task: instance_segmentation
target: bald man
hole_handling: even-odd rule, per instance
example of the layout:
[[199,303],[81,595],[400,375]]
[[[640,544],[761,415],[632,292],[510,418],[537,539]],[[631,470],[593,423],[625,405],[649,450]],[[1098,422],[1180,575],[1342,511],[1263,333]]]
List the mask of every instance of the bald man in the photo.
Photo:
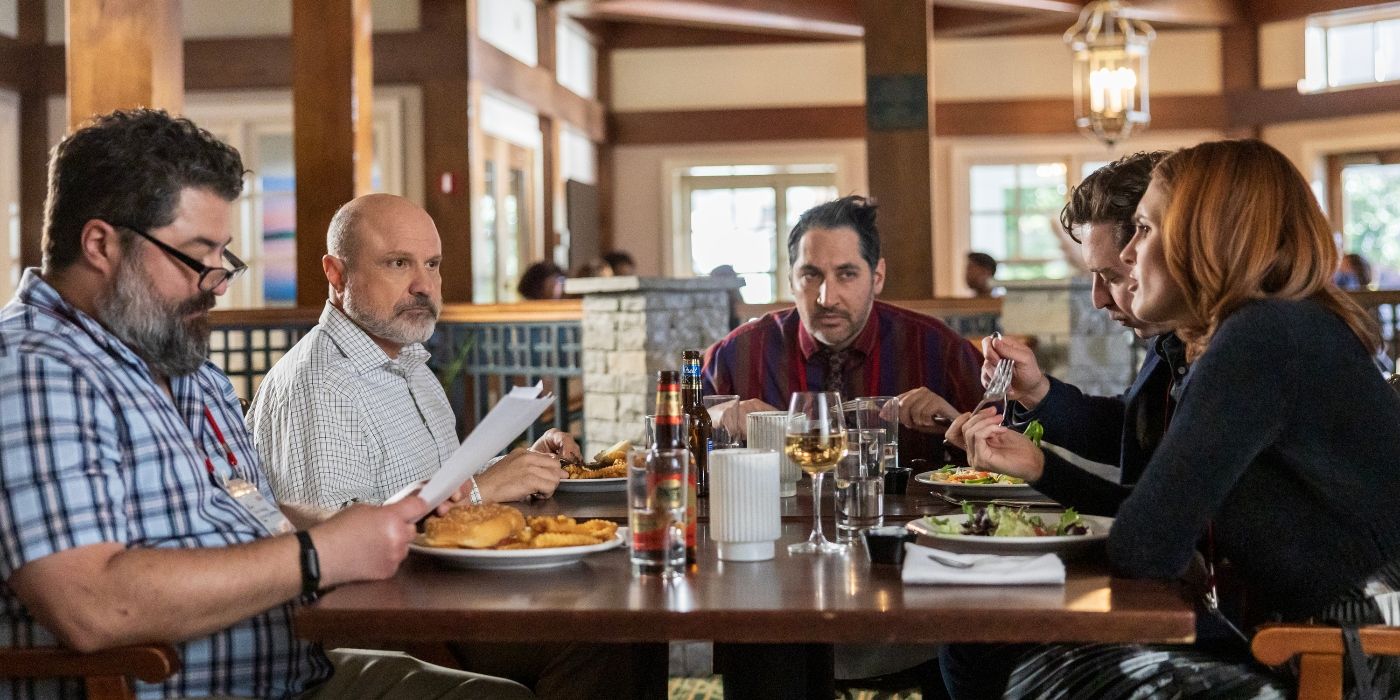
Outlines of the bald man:
[[[260,386],[246,419],[278,500],[333,509],[355,502],[380,503],[409,484],[432,475],[458,445],[454,415],[442,388],[427,364],[430,355],[421,344],[432,335],[441,307],[441,243],[435,224],[424,210],[402,197],[372,193],[349,202],[335,214],[329,228],[323,270],[329,283],[329,298],[317,325],[271,368]],[[568,434],[552,429],[529,450],[519,449],[468,481],[453,500],[509,501],[553,493],[563,473],[559,466],[559,456],[579,457],[577,444]]]

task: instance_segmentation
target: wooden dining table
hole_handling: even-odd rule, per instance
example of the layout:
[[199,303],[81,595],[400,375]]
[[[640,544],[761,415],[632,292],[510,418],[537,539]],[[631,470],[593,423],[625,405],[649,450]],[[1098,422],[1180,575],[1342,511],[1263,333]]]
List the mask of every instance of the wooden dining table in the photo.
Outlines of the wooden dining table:
[[[297,612],[296,632],[304,638],[340,646],[384,646],[464,640],[512,642],[535,641],[657,642],[678,639],[741,643],[1190,642],[1195,632],[1193,609],[1176,583],[1110,578],[1101,549],[1067,561],[1068,578],[1063,586],[947,586],[903,585],[898,568],[872,564],[859,540],[844,555],[789,555],[785,545],[805,539],[810,526],[810,498],[802,494],[784,505],[785,517],[775,559],[758,562],[719,561],[704,516],[698,525],[698,560],[686,575],[673,581],[633,574],[625,545],[559,568],[532,570],[461,570],[428,556],[412,553],[391,579],[340,586]],[[566,493],[522,506],[527,515],[564,513],[579,518],[625,518],[623,495]],[[886,497],[887,521],[901,521],[954,509],[912,485],[910,494]]]

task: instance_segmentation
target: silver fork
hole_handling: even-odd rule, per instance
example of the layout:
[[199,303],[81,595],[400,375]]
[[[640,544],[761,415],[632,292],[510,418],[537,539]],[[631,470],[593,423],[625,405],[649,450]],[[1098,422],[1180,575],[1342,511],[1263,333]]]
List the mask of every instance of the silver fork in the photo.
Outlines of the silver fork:
[[999,361],[989,382],[982,398],[971,413],[976,413],[987,406],[1006,402],[1013,375],[1015,362],[1008,358],[1004,358]]

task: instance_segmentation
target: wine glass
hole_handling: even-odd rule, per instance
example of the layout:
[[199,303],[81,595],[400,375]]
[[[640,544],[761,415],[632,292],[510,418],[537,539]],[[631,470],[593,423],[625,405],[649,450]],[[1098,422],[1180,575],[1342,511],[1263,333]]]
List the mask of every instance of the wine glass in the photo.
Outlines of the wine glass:
[[821,490],[823,478],[826,472],[833,470],[847,451],[847,436],[840,395],[836,392],[797,392],[791,396],[785,439],[785,452],[789,458],[812,477],[813,529],[807,541],[789,546],[789,552],[796,554],[844,552],[848,547],[827,540],[822,530],[821,515]]

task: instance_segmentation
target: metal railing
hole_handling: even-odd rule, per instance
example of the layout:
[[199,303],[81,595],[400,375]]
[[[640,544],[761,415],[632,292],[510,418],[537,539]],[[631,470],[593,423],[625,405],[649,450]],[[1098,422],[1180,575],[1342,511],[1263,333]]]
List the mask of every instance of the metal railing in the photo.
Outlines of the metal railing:
[[[503,305],[445,305],[434,335],[425,345],[433,355],[429,365],[441,381],[457,417],[459,434],[463,435],[513,386],[544,382],[546,390],[554,392],[554,405],[525,433],[528,443],[553,426],[582,436],[581,302],[574,300]],[[211,322],[210,359],[228,374],[238,395],[250,401],[268,370],[317,323],[321,309],[261,309],[213,312]]]

